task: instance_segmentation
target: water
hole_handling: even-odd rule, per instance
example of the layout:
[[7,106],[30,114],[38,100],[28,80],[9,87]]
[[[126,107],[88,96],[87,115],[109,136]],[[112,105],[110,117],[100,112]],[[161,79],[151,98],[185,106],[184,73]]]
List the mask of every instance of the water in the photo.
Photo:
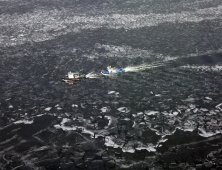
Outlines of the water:
[[[6,1],[0,1],[0,103],[0,164],[3,169],[139,169],[182,169],[221,168],[222,108],[222,60],[221,35],[222,4],[219,0],[199,1],[138,1],[134,0],[124,1],[91,1],[87,0],[77,1],[66,0],[38,1]],[[86,75],[87,79],[75,82],[62,82],[61,77],[71,71],[78,71]],[[99,72],[109,66],[124,68],[127,72],[105,76]]]

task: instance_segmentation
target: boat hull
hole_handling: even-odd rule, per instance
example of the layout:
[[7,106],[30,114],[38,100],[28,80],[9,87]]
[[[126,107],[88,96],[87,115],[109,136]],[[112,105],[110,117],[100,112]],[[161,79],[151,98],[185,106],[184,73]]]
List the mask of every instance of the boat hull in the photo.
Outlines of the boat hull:
[[63,79],[61,80],[68,81],[78,81],[84,79],[86,79],[86,77],[74,78],[69,78],[65,76],[61,78]]
[[104,75],[114,74],[122,72],[124,72],[126,71],[121,68],[117,68],[117,70],[115,71],[110,72],[107,70],[103,70],[100,72]]

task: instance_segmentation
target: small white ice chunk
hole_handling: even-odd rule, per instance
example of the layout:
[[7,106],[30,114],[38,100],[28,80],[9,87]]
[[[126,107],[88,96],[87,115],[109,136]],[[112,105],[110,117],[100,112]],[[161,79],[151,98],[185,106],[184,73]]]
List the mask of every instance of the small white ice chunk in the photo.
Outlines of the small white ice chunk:
[[205,99],[210,100],[211,100],[213,99],[209,97],[205,97]]
[[72,104],[72,107],[78,107],[78,105],[74,104]]
[[145,114],[148,115],[154,115],[160,112],[156,111],[145,111]]
[[45,111],[47,111],[51,110],[52,107],[47,107],[49,108],[45,108]]
[[122,151],[125,152],[134,153],[135,152],[135,148],[134,150],[131,146],[130,148],[122,148]]
[[199,110],[196,108],[192,111],[195,113]]
[[117,92],[114,91],[108,91],[108,94],[113,94]]
[[122,120],[129,121],[131,120],[129,118],[125,118]]
[[13,105],[9,105],[8,109],[9,108],[13,108]]
[[201,111],[205,112],[210,111],[208,109],[204,108],[200,108]]
[[107,112],[109,109],[106,107],[102,107],[101,110],[103,113]]
[[57,107],[57,110],[62,110],[62,108],[61,107]]
[[118,111],[128,113],[130,110],[125,107],[121,107],[117,109]]
[[215,106],[215,107],[220,110],[221,109],[222,109],[221,107],[222,103],[219,104]]
[[173,112],[173,115],[178,115],[178,112]]
[[210,137],[214,135],[216,134],[212,132],[207,132],[202,128],[198,128],[199,132],[200,131],[199,135],[205,137]]
[[143,112],[138,112],[137,115],[138,116],[143,114]]
[[33,122],[33,120],[30,121],[26,120],[20,120],[13,123],[15,124],[19,124],[23,123],[26,124],[32,124]]

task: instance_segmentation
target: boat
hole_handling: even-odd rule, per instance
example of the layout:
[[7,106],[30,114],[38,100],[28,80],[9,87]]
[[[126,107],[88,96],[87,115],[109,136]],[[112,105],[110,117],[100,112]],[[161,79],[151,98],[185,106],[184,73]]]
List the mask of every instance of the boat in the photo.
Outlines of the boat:
[[103,70],[100,72],[104,75],[113,74],[123,72],[125,72],[125,70],[121,68],[117,68],[113,67],[113,69],[110,65],[109,67],[108,65],[107,70]]
[[72,71],[68,72],[68,75],[64,75],[66,76],[62,77],[62,80],[66,81],[70,81],[68,80],[73,81],[77,81],[82,79],[86,79],[86,75],[82,74],[79,74],[79,72],[70,72]]

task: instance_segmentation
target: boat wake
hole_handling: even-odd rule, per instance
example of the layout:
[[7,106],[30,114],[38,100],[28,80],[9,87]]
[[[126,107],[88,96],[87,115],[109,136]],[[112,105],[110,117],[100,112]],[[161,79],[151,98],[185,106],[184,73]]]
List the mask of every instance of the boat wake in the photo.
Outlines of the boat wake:
[[[159,67],[163,66],[163,63],[154,63],[150,64],[145,64],[134,66],[129,66],[125,68],[122,69],[126,71],[124,72],[136,72],[143,71],[149,69],[156,68],[154,67]],[[114,74],[102,74],[94,72],[89,72],[91,73],[86,74],[86,78],[99,78],[103,75],[116,75]]]
[[152,64],[144,64],[136,66],[129,66],[125,68],[124,67],[125,72],[136,72],[143,71],[149,69],[155,68],[156,67],[160,67],[164,65],[161,63],[154,63]]
[[93,72],[91,72],[87,74],[86,77],[87,78],[99,78],[101,75],[97,73]]

